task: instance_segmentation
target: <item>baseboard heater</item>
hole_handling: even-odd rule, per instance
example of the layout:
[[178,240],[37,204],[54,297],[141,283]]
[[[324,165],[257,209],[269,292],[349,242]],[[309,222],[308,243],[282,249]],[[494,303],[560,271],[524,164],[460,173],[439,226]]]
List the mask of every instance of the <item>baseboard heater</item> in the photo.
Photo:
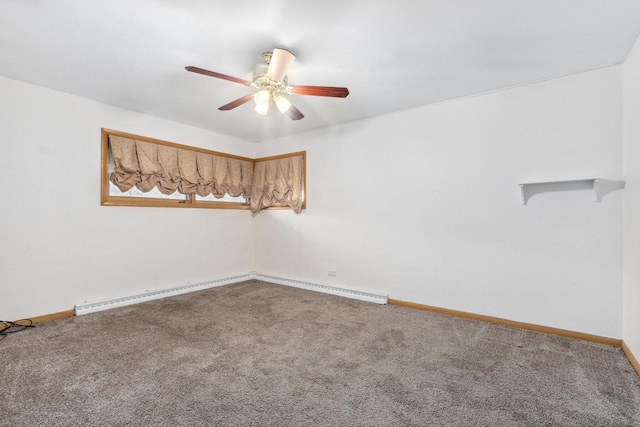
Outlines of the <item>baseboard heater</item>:
[[113,308],[120,307],[163,298],[206,289],[249,280],[253,278],[251,274],[244,274],[200,283],[190,284],[164,289],[151,291],[129,296],[75,305],[75,315],[81,315],[101,311]]
[[295,287],[360,300],[381,304],[387,304],[388,295],[359,290],[338,287],[289,279],[252,272],[248,274],[233,276],[200,283],[190,284],[158,290],[150,291],[138,294],[75,305],[75,315],[81,315],[144,302],[182,294],[254,279],[272,283]]
[[283,278],[257,273],[252,273],[253,277],[258,280],[309,290],[356,299],[381,304],[387,304],[388,300],[388,295],[384,294],[372,293],[373,292],[351,289],[338,287]]

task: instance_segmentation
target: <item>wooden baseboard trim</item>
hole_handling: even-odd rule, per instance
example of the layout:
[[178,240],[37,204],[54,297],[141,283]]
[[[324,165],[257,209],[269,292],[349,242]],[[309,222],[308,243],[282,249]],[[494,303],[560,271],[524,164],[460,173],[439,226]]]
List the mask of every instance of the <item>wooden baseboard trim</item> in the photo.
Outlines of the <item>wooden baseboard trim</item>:
[[515,321],[472,313],[420,304],[416,303],[393,299],[389,299],[387,304],[410,308],[474,320],[492,323],[515,328],[550,334],[602,344],[618,347],[622,347],[622,340],[567,330]]
[[622,341],[621,347],[629,361],[637,373],[639,376],[640,374],[640,363],[638,360],[631,351],[630,349],[624,341]]
[[65,311],[54,313],[33,317],[30,318],[34,324],[64,318],[71,317],[75,315],[74,309]]

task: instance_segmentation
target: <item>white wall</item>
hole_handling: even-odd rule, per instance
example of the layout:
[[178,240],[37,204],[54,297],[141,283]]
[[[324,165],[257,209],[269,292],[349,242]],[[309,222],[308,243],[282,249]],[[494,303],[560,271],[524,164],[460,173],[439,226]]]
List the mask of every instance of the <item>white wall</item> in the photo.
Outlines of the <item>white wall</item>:
[[623,339],[636,357],[640,358],[640,163],[640,38],[625,62],[624,69],[624,172],[626,183],[624,193],[624,310]]
[[[589,191],[552,192],[533,196],[526,207],[520,204],[517,182],[602,176],[612,180],[622,180],[623,69],[629,85],[637,87],[637,53],[624,65],[402,112],[256,145],[0,77],[0,138],[3,153],[0,157],[0,176],[3,204],[0,214],[0,318],[9,320],[71,309],[73,304],[254,271],[290,278],[390,293],[392,298],[617,338],[622,338],[622,191],[607,192],[600,203],[593,202]],[[100,207],[100,131],[103,127],[250,157],[304,150],[308,152],[308,209],[298,216],[288,211],[264,211],[254,217],[244,211],[155,208]],[[625,338],[638,354],[638,270],[625,268]],[[627,109],[626,146],[637,159],[637,125],[632,119],[635,109]],[[627,197],[627,226],[638,228],[633,209],[633,198]],[[639,240],[626,240],[627,259],[637,259]],[[633,194],[633,178],[627,166],[625,194]],[[626,89],[627,105],[638,99],[636,89]],[[327,270],[337,271],[336,278],[327,276]]]
[[0,77],[0,183],[2,206],[0,213],[0,319],[12,320],[72,309],[76,303],[133,294],[150,289],[157,289],[246,273],[253,268],[253,219],[248,211],[195,209],[100,207],[100,140],[102,127],[249,157],[253,157],[255,145],[182,125]]
[[[298,136],[259,143],[255,155],[264,156],[293,151],[308,150],[308,209],[298,216],[288,211],[263,211],[256,218],[256,271],[283,277],[389,293],[391,298],[616,338],[622,337],[622,191],[608,192],[599,203],[592,201],[591,191],[552,192],[533,196],[526,207],[520,204],[518,182],[598,177],[622,180],[622,65],[398,113]],[[319,102],[317,114],[330,103]],[[328,270],[336,271],[336,277],[328,277]]]

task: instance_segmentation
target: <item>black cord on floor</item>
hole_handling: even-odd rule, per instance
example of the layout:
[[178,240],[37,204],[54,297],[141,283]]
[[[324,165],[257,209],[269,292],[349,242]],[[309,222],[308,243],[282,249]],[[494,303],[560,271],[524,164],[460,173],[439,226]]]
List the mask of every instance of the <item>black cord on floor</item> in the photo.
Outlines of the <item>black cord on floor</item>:
[[4,339],[8,334],[12,333],[19,332],[27,328],[35,327],[31,319],[22,319],[14,322],[10,321],[0,321],[0,340]]

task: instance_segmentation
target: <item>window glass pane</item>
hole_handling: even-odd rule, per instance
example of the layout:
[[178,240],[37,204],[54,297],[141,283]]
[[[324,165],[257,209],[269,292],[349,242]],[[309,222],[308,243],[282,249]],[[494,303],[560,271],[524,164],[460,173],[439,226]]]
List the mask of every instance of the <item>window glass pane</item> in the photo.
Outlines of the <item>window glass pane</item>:
[[162,193],[155,187],[150,191],[145,193],[141,191],[136,187],[132,187],[131,189],[126,192],[121,192],[119,188],[115,185],[109,181],[109,195],[112,196],[135,197],[148,198],[159,198],[164,199],[185,200],[189,197],[176,191],[172,194],[168,195]]
[[207,195],[209,196],[204,197],[197,195],[196,196],[196,201],[208,201],[223,202],[227,202],[246,203],[246,199],[245,198],[241,196],[235,197],[230,196],[229,194],[225,194],[223,198],[217,198],[212,195]]

